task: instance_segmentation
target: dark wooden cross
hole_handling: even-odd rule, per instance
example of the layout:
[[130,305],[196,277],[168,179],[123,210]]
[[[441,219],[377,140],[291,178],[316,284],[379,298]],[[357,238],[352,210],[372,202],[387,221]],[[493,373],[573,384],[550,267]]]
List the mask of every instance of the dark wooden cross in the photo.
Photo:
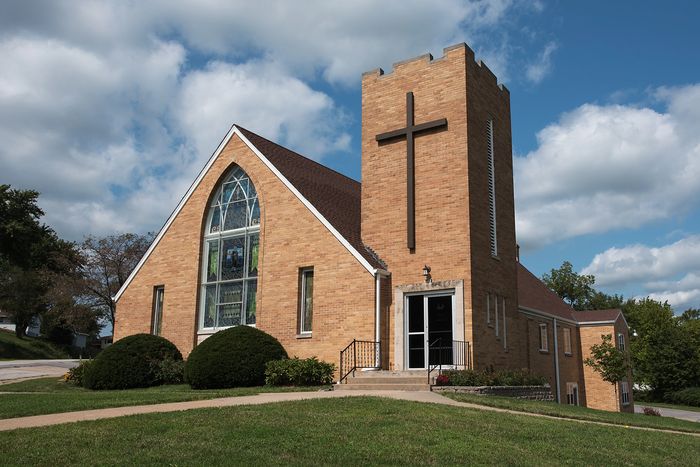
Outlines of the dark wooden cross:
[[415,147],[414,142],[414,138],[419,134],[430,130],[439,129],[444,129],[447,125],[447,120],[444,118],[416,125],[414,123],[414,97],[412,92],[406,93],[406,127],[376,135],[376,140],[378,143],[401,138],[405,138],[407,142],[407,245],[410,250],[415,250],[415,200],[414,151]]

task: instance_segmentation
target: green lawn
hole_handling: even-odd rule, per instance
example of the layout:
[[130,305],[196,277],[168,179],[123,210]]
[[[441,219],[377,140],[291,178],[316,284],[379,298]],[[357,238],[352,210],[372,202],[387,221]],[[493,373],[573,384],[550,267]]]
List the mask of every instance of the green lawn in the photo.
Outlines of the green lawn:
[[656,417],[637,414],[611,412],[548,402],[522,400],[502,397],[484,396],[459,393],[443,393],[448,397],[460,401],[532,413],[542,414],[575,419],[595,421],[624,425],[647,427],[700,433],[700,423],[665,417]]
[[42,339],[36,338],[26,337],[22,339],[17,338],[13,332],[9,332],[5,330],[0,330],[0,359],[55,359],[68,358],[68,354]]
[[601,426],[429,404],[374,398],[351,398],[315,400],[134,416],[40,428],[0,432],[0,449],[3,465],[124,465],[128,464],[199,465],[361,465],[476,464],[541,465],[686,465],[700,454],[698,437]]
[[193,390],[187,385],[169,385],[151,388],[114,391],[92,391],[60,381],[55,378],[42,378],[0,386],[0,392],[18,392],[18,394],[0,394],[0,419],[54,413],[102,408],[208,399],[223,397],[251,395],[266,392],[315,391],[318,387],[301,388],[297,387],[261,387],[212,390]]

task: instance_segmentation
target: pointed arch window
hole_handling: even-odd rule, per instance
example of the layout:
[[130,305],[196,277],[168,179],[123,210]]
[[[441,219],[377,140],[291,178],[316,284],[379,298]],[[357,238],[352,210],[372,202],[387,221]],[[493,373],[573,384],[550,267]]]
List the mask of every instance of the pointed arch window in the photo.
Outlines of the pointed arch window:
[[239,166],[234,166],[224,178],[211,202],[208,210],[204,232],[200,306],[199,330],[212,331],[238,325],[256,325],[256,301],[258,272],[260,211],[258,197],[253,183],[245,172]]

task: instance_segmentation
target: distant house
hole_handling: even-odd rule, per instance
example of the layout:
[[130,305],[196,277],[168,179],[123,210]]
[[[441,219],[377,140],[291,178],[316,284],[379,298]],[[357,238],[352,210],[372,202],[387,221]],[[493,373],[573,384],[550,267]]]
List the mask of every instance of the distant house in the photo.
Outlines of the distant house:
[[[0,328],[8,331],[15,332],[16,328],[16,325],[13,318],[9,313],[0,310]],[[38,337],[40,334],[40,329],[41,321],[39,317],[35,317],[27,328],[25,334],[32,337]]]
[[8,313],[1,311],[0,312],[0,329],[3,329],[9,331],[14,332],[16,327],[11,317]]

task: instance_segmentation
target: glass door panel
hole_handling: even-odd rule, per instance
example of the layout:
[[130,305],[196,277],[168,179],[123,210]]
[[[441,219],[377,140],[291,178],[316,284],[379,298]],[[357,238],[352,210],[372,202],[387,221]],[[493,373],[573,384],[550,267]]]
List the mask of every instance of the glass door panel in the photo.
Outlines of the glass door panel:
[[452,325],[453,321],[452,312],[452,295],[444,295],[442,296],[427,296],[428,338],[430,345],[429,365],[435,365],[439,364],[448,365],[452,365],[453,361],[453,332]]
[[408,308],[408,321],[407,326],[408,334],[407,338],[408,360],[408,368],[425,368],[425,355],[426,351],[425,336],[425,321],[424,296],[419,295],[409,296],[407,300]]

